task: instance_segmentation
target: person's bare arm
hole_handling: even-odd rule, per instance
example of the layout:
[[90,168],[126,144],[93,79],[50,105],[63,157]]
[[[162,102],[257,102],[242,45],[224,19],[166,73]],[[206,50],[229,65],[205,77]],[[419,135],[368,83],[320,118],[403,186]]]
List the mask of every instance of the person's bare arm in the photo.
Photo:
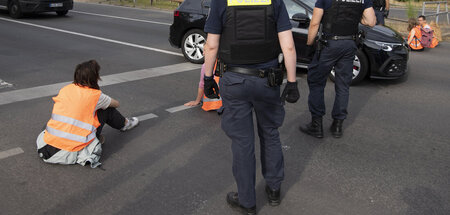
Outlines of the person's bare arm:
[[385,10],[389,10],[390,6],[389,0],[385,0]]
[[118,108],[120,105],[119,101],[115,100],[116,99],[111,98],[111,102],[109,106],[109,107]]
[[364,9],[363,14],[361,20],[361,24],[372,27],[374,27],[376,23],[376,18],[375,13],[372,7],[371,7]]
[[196,99],[193,101],[188,102],[183,105],[186,106],[194,106],[198,105],[201,101],[201,99],[203,96],[204,92],[203,88],[198,88],[198,93]]
[[313,11],[312,19],[311,19],[309,28],[308,33],[307,45],[313,45],[318,32],[318,31],[323,14],[323,9],[315,7]]
[[280,44],[284,57],[284,63],[287,70],[287,80],[290,82],[296,82],[296,58],[297,60],[295,46],[294,44],[292,32],[291,30],[285,30],[287,31],[280,32],[279,31],[278,36]]
[[410,35],[410,37],[408,39],[408,45],[411,43],[414,37],[415,33],[415,29],[412,29]]
[[214,74],[212,74],[214,67],[215,62],[217,58],[218,49],[219,49],[220,38],[221,34],[214,34],[208,33],[206,44],[204,48],[205,56],[205,63],[204,61],[205,67],[205,76],[211,77]]

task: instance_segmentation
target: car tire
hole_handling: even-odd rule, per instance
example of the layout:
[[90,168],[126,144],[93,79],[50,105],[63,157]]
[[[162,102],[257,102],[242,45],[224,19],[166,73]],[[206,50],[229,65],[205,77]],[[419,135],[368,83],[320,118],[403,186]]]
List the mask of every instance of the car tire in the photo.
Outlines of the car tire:
[[206,35],[202,30],[196,29],[192,29],[187,32],[183,37],[181,45],[182,52],[185,58],[189,61],[193,63],[200,64],[204,62],[204,54],[203,50],[204,46],[206,43]]
[[60,16],[65,16],[68,12],[68,10],[64,10],[62,11],[56,11],[57,15]]
[[[368,60],[364,53],[363,53],[362,49],[358,49],[355,58],[353,66],[353,76],[352,80],[351,85],[355,85],[361,82],[367,76],[369,67]],[[334,68],[333,68],[329,76],[330,78],[333,82],[335,81],[335,77]]]
[[20,5],[19,1],[17,0],[12,0],[9,5],[8,8],[9,14],[12,18],[17,19],[21,18],[23,15]]

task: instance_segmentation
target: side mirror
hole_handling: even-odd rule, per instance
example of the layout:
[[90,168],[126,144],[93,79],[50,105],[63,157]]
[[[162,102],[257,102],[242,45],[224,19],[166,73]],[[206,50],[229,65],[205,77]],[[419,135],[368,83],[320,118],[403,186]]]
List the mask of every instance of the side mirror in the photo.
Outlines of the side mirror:
[[306,14],[302,13],[297,13],[292,16],[292,20],[297,21],[295,22],[299,22],[299,24],[308,24],[310,21],[310,19]]

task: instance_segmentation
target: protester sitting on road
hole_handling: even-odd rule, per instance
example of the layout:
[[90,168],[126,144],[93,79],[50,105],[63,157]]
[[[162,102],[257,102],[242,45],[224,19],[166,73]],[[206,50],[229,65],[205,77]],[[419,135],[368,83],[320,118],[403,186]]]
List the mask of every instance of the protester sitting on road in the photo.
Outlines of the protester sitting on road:
[[102,145],[106,139],[100,134],[105,123],[112,127],[121,131],[126,131],[131,129],[137,125],[139,121],[136,117],[124,118],[116,108],[119,107],[119,102],[103,93],[98,85],[98,81],[101,80],[99,74],[100,66],[94,59],[77,65],[75,71],[73,83],[62,88],[57,96],[53,97],[54,103],[51,119],[47,123],[45,130],[40,133],[37,139],[37,147],[39,156],[47,163],[66,164],[73,164],[77,163],[83,166],[88,163],[94,168],[102,164],[99,161],[102,149]]
[[[216,98],[210,99],[212,98],[207,98],[204,94],[204,79],[203,79],[205,72],[204,64],[203,64],[201,69],[200,80],[199,82],[197,96],[195,100],[193,101],[188,102],[183,105],[188,106],[196,106],[200,104],[203,99],[203,102],[202,109],[206,111],[214,110],[218,110],[220,112],[222,106],[222,102],[221,98]],[[219,81],[219,77],[215,77],[217,83],[217,85]]]
[[421,43],[421,31],[417,21],[413,18],[410,18],[408,22],[408,28],[409,34],[407,43],[408,43],[411,50],[417,51],[421,51],[424,49]]
[[425,47],[429,48],[433,48],[437,46],[438,44],[438,40],[435,35],[435,33],[433,29],[430,25],[427,24],[426,17],[422,15],[420,15],[417,20],[421,28],[422,36],[427,35],[427,37],[431,38],[431,39],[428,45],[428,42],[427,45],[424,45],[424,41],[423,43],[424,38],[422,38],[422,45]]

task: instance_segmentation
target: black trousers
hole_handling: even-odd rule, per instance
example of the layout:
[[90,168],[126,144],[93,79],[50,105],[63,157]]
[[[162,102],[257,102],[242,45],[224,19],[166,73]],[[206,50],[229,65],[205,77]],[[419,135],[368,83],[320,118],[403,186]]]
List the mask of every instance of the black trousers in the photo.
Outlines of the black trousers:
[[118,129],[120,129],[124,127],[125,123],[125,117],[123,117],[119,111],[115,108],[110,107],[104,110],[102,109],[97,110],[97,115],[98,119],[101,124],[97,129],[96,135],[98,138],[100,134],[104,125],[107,124],[113,128]]

